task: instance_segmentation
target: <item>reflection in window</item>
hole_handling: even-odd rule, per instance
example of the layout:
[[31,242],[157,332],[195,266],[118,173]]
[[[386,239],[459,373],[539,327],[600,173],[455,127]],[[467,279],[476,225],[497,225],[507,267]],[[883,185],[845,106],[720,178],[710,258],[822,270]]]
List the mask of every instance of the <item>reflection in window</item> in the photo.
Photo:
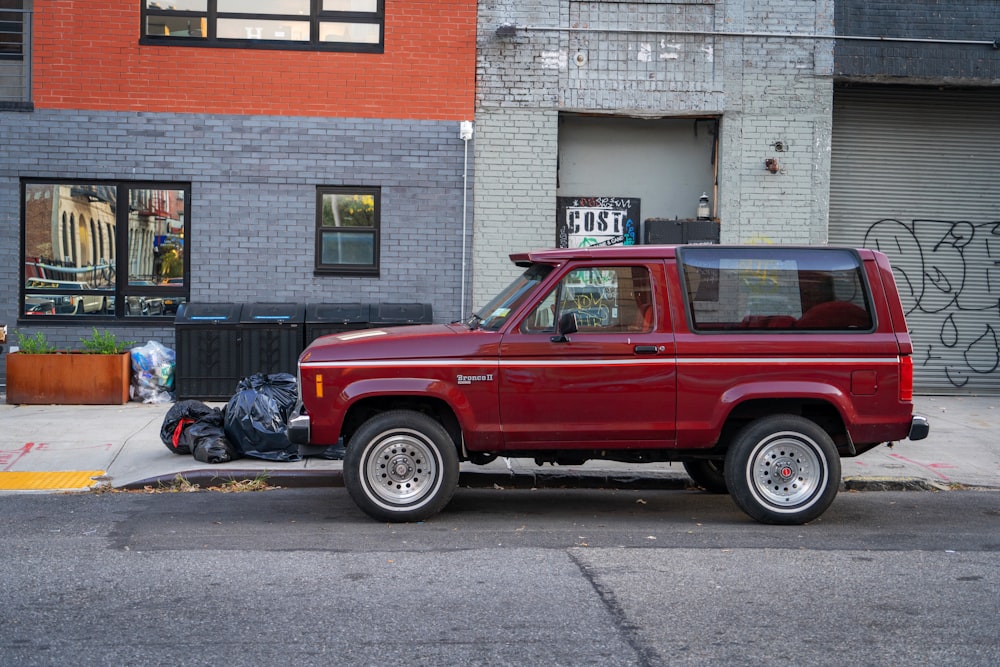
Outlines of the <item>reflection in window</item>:
[[255,14],[309,15],[310,9],[310,0],[217,0],[217,8],[219,12],[232,13]]
[[644,267],[615,266],[574,270],[567,274],[523,322],[520,330],[524,333],[552,333],[559,318],[573,313],[580,333],[647,333],[653,331],[656,320],[648,269]]
[[147,0],[142,9],[146,43],[157,43],[192,44],[249,48],[305,48],[310,47],[326,50],[381,52],[384,20],[384,0],[220,0],[211,0],[170,2]]
[[874,325],[860,259],[852,250],[831,248],[797,249],[731,249],[705,246],[679,251],[692,326],[699,331],[731,330],[750,331],[762,329],[777,330],[839,330],[868,331]]
[[378,11],[378,4],[377,0],[323,0],[323,10],[328,11],[363,12],[374,12]]
[[24,28],[27,11],[23,4],[22,0],[0,0],[0,57],[15,59],[21,59],[24,54]]
[[370,188],[318,188],[317,214],[316,272],[345,273],[377,273],[379,250],[379,190]]
[[152,316],[169,314],[168,299],[178,302],[185,297],[185,243],[187,187],[139,187],[128,184],[31,182],[24,184],[22,232],[24,247],[24,297],[22,313],[44,315]]
[[240,39],[273,40],[308,42],[310,26],[308,22],[295,22],[272,20],[248,19],[219,19],[217,24],[218,28],[218,39]]
[[377,44],[380,40],[380,26],[376,24],[348,23],[324,23],[320,23],[320,39],[324,42],[362,43]]

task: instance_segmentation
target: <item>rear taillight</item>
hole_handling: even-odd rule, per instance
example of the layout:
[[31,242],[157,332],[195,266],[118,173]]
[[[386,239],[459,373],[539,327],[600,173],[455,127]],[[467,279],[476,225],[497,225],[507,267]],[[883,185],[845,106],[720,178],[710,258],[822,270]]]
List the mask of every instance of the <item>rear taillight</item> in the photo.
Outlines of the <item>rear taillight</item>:
[[912,401],[913,395],[913,362],[911,356],[900,356],[900,362],[899,385],[899,400],[902,402],[908,402]]

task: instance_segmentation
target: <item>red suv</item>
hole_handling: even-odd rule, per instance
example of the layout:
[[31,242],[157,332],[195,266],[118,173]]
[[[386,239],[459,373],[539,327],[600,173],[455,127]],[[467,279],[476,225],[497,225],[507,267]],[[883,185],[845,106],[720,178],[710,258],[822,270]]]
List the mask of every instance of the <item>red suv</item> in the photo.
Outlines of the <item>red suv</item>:
[[485,464],[499,456],[533,458],[538,464],[579,464],[591,458],[629,462],[680,461],[695,481],[710,491],[728,491],[741,510],[762,523],[798,524],[817,518],[833,501],[841,481],[840,457],[854,457],[882,443],[927,436],[927,420],[912,414],[912,346],[888,259],[877,251],[850,248],[705,245],[549,250],[511,255],[524,272],[486,306],[464,322],[354,331],[316,339],[299,359],[300,404],[289,424],[288,435],[306,454],[344,439],[344,483],[359,507],[380,521],[422,520],[443,508],[456,489],[460,461]]

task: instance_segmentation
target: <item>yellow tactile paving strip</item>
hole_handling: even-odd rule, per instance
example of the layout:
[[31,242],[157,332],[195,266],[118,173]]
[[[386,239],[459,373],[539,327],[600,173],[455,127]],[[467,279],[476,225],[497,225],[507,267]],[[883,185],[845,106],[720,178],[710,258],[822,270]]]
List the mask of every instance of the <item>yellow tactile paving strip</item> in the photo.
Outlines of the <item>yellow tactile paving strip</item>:
[[21,472],[5,471],[0,471],[0,490],[57,490],[84,489],[94,487],[100,483],[92,478],[103,476],[105,471],[95,470],[93,471],[25,471]]

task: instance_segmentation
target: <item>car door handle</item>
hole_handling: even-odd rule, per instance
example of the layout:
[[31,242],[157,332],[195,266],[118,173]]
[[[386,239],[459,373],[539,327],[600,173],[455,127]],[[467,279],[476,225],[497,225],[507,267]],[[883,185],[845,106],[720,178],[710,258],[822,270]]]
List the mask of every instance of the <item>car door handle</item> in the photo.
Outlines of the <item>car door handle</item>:
[[638,345],[634,347],[634,352],[637,354],[657,354],[658,350],[657,346],[653,345]]

